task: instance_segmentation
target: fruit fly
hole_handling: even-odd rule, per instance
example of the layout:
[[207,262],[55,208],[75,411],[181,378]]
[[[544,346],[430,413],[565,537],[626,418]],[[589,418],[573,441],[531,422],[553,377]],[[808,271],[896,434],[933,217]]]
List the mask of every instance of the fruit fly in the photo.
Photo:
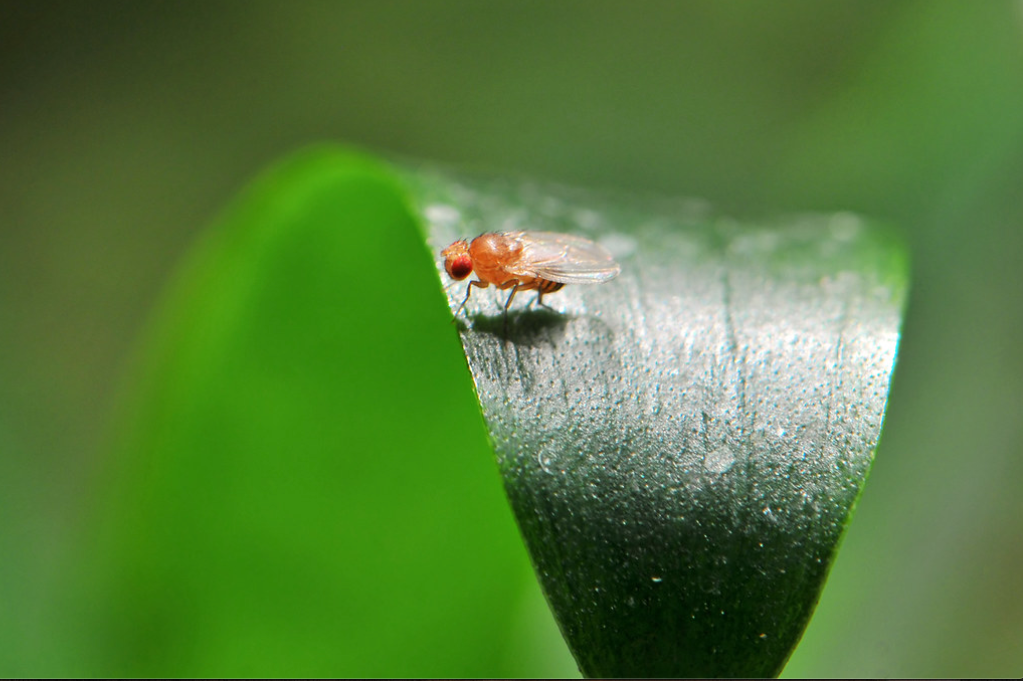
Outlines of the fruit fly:
[[603,247],[585,238],[561,233],[520,231],[515,232],[484,234],[470,241],[458,240],[442,251],[446,271],[454,280],[463,280],[475,271],[477,279],[469,282],[465,298],[456,312],[456,316],[465,307],[473,287],[486,288],[491,285],[501,290],[512,289],[504,305],[505,314],[518,291],[536,290],[538,294],[535,302],[543,306],[543,294],[556,292],[566,284],[593,284],[607,282],[620,274],[620,266]]

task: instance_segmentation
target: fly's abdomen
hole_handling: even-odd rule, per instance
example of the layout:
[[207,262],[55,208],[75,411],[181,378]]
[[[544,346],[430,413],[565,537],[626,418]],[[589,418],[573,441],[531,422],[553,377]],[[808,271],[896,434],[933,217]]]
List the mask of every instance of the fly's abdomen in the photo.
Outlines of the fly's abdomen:
[[538,290],[543,293],[551,293],[560,290],[565,285],[562,283],[544,279],[538,279]]

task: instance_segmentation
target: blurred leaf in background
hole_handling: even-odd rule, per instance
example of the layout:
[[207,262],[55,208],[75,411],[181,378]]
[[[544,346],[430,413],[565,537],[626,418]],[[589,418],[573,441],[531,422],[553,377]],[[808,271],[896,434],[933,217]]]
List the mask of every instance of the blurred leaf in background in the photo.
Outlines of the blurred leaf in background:
[[[1018,676],[1023,666],[1023,584],[1021,580],[1023,401],[1023,276],[1017,260],[1023,249],[1023,11],[1016,0],[924,0],[762,3],[751,1],[626,3],[528,2],[246,3],[5,3],[0,10],[0,528],[0,651],[7,675],[46,673],[51,641],[67,628],[47,604],[90,499],[95,499],[113,397],[126,358],[170,273],[199,230],[258,168],[310,141],[341,139],[413,156],[513,170],[580,184],[615,185],[705,197],[729,213],[847,209],[892,219],[908,228],[915,279],[885,431],[871,478],[816,615],[785,673],[796,676]],[[508,614],[515,640],[553,646],[552,659],[537,675],[564,673],[565,653],[532,582]],[[528,674],[522,667],[498,665],[491,674]],[[475,481],[494,480],[488,459]]]
[[189,257],[159,311],[120,416],[115,455],[100,485],[104,500],[91,519],[99,531],[86,531],[85,579],[72,583],[71,609],[86,624],[90,676],[473,676],[500,671],[527,565],[496,479],[462,359],[451,335],[421,232],[390,172],[361,156],[327,148],[301,155],[270,172],[245,192]]

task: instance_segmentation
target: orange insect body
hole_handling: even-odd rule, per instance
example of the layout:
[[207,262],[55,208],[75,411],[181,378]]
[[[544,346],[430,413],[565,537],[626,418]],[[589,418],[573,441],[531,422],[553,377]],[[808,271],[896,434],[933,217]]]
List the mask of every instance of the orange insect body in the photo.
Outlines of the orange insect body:
[[550,232],[485,233],[469,242],[464,240],[456,241],[441,252],[445,260],[445,270],[454,280],[463,280],[475,271],[478,279],[469,282],[466,295],[458,311],[465,307],[473,287],[484,288],[493,285],[499,289],[512,289],[504,307],[506,312],[516,292],[524,290],[538,290],[537,302],[542,305],[543,294],[557,291],[567,283],[601,283],[616,277],[621,268],[603,247],[582,237]]

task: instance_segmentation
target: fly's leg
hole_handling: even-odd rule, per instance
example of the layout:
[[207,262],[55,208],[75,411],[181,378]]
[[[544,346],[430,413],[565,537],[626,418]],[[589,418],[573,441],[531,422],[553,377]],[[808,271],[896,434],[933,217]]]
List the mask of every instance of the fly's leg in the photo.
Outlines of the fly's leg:
[[472,287],[475,286],[481,288],[486,288],[489,284],[485,282],[473,280],[468,283],[466,295],[458,309],[456,311],[452,323],[455,323],[458,315],[462,312],[468,301],[471,293]]
[[510,305],[516,293],[521,287],[523,285],[516,283],[512,288],[511,292],[504,306],[504,312],[506,317]]
[[552,293],[560,290],[564,285],[560,283],[546,282],[545,283],[537,287],[537,296],[530,302],[530,306],[535,303],[551,311],[556,311],[552,307],[542,302],[545,293]]
[[515,295],[520,288],[522,288],[522,284],[516,283],[513,287],[504,306],[504,328],[505,334],[507,337],[508,319],[508,310],[511,303]]
[[538,290],[538,294],[536,298],[531,301],[531,305],[534,303],[549,310],[554,311],[554,308],[544,303],[543,304],[543,299],[544,291],[539,289]]

